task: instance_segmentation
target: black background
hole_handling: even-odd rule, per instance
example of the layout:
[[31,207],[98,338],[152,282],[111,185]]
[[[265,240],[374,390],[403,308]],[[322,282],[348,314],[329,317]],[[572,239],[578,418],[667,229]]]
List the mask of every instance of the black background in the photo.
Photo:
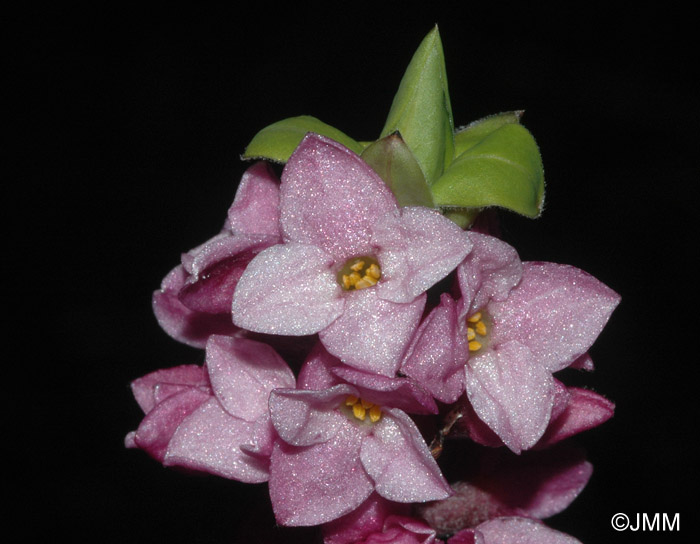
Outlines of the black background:
[[151,294],[182,253],[218,232],[245,165],[238,157],[254,134],[269,123],[294,115],[311,114],[359,139],[377,138],[402,75],[421,38],[437,23],[443,40],[455,122],[458,126],[497,112],[524,108],[523,124],[534,134],[542,153],[547,184],[546,210],[538,221],[503,213],[504,238],[518,249],[523,259],[565,262],[587,270],[620,293],[623,301],[592,350],[597,371],[575,379],[617,402],[616,416],[604,425],[577,437],[596,469],[589,485],[568,510],[547,523],[586,542],[682,542],[680,533],[616,533],[609,524],[613,513],[681,513],[681,533],[690,532],[694,507],[686,493],[696,490],[695,414],[697,371],[696,229],[698,168],[696,63],[689,14],[636,5],[634,10],[567,8],[518,10],[498,4],[485,9],[458,2],[427,10],[409,10],[406,5],[357,3],[343,8],[282,7],[261,2],[248,10],[163,9],[39,9],[8,17],[8,108],[19,123],[10,125],[13,162],[5,201],[10,219],[6,289],[11,324],[8,346],[21,348],[7,359],[6,446],[15,456],[8,466],[17,510],[31,513],[36,522],[20,524],[26,536],[66,534],[78,542],[312,542],[310,530],[274,528],[265,486],[249,486],[217,478],[186,475],[162,467],[141,452],[123,449],[123,438],[142,418],[127,386],[132,379],[159,368],[203,361],[201,352],[177,343],[160,330],[150,310]]

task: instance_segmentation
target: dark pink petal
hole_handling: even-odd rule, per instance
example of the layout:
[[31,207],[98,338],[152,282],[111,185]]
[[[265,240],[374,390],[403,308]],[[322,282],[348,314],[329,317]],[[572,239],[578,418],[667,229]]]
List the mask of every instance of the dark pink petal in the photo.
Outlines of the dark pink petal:
[[359,396],[356,389],[347,385],[341,384],[323,391],[284,389],[274,390],[270,396],[269,408],[272,422],[281,439],[292,445],[299,446],[307,446],[330,440],[345,424],[347,417],[340,412],[339,408],[344,405],[346,398],[351,395]]
[[373,432],[364,439],[361,450],[362,465],[375,482],[375,490],[383,497],[398,502],[422,502],[443,499],[450,495],[451,491],[414,422],[402,411],[390,408],[383,410],[381,420],[374,425]]
[[407,207],[385,215],[374,225],[372,236],[372,244],[379,248],[378,257],[382,271],[382,277],[376,288],[379,297],[393,302],[404,303],[409,302],[449,274],[464,258],[471,248],[471,243],[462,229],[435,210],[421,207]]
[[249,339],[214,335],[210,337],[206,347],[206,363],[214,394],[227,412],[236,417],[251,422],[255,421],[268,411],[268,401],[270,392],[277,388],[292,388],[296,385],[294,375],[289,367],[269,345]]
[[410,303],[404,304],[393,303],[379,298],[373,287],[346,294],[347,303],[343,314],[320,333],[319,338],[329,352],[337,357],[344,363],[358,369],[393,377],[399,367],[403,353],[409,343],[420,320],[426,300],[425,294],[420,296]]
[[324,540],[324,544],[356,544],[371,534],[383,530],[385,519],[390,515],[408,515],[410,511],[410,505],[389,501],[374,493],[358,507],[348,514],[327,524],[322,527]]
[[333,262],[329,255],[317,247],[300,244],[285,244],[270,247],[259,254],[251,261],[239,282],[234,295],[232,308],[234,324],[248,330],[265,333],[298,336],[316,333],[332,323],[343,311],[345,301],[341,294],[341,288],[330,268]]
[[195,388],[191,388],[167,399],[153,408],[144,418],[129,443],[144,450],[155,459],[162,461],[171,439],[176,430],[186,417],[198,409],[200,405],[212,397],[207,393]]
[[253,424],[228,414],[215,398],[211,398],[185,420],[177,429],[170,442],[165,455],[164,464],[181,466],[206,472],[248,483],[259,483],[268,480],[268,461],[245,453],[240,448],[241,444],[249,442],[253,428]]
[[282,175],[281,196],[281,221],[283,234],[286,240],[319,246],[341,263],[348,258],[368,254],[372,248],[370,241],[372,226],[381,215],[395,210],[397,206],[394,196],[378,175],[354,153],[337,142],[315,134],[308,134],[301,142],[289,159]]
[[250,436],[248,441],[241,444],[240,448],[245,453],[250,455],[264,458],[269,460],[277,435],[270,418],[268,411],[252,424]]
[[505,517],[487,521],[475,529],[483,535],[485,544],[582,544],[578,540],[568,535],[552,529],[537,521],[522,517]]
[[619,295],[590,275],[574,267],[559,264],[527,262],[523,264],[523,278],[517,288],[512,291],[505,302],[493,302],[489,304],[488,311],[494,321],[490,339],[492,343],[508,340],[516,340],[529,347],[539,362],[553,373],[568,366],[587,351],[602,330],[620,299]]
[[228,211],[228,226],[232,232],[238,232],[254,234],[267,234],[279,236],[279,182],[270,165],[261,161],[250,167],[243,175],[238,187],[234,201]]
[[292,446],[280,441],[276,442],[271,459],[269,487],[272,504],[276,519],[281,525],[296,526],[318,525],[332,521],[352,511],[365,501],[372,492],[373,484],[360,463],[359,452],[363,434],[346,418],[344,424],[339,426],[338,432],[328,441],[307,447]]
[[350,367],[344,366],[333,368],[331,372],[346,382],[356,387],[362,399],[379,405],[397,408],[408,413],[425,414],[438,414],[437,406],[427,390],[420,386],[416,381],[406,378],[391,378],[380,375],[356,370]]
[[445,403],[454,403],[464,390],[464,369],[468,356],[466,332],[463,334],[458,322],[457,303],[448,294],[442,293],[440,305],[433,309],[426,319],[420,325],[403,359],[401,370],[404,374],[414,379],[430,391],[435,398]]
[[211,314],[194,311],[185,306],[178,298],[179,293],[185,284],[186,274],[182,266],[178,266],[169,273],[164,279],[160,290],[154,292],[152,302],[154,313],[158,322],[165,332],[175,339],[193,347],[203,348],[210,334],[233,334],[239,329],[231,321],[230,313],[220,314]]
[[541,437],[550,419],[555,390],[554,381],[550,372],[538,364],[533,355],[526,347],[514,342],[507,342],[471,358],[466,368],[466,390],[470,401],[480,419],[486,423],[503,441],[512,450],[517,453],[534,445]]
[[[436,532],[424,522],[407,516],[400,516],[394,515],[387,518],[384,528],[384,533],[389,534],[394,531],[398,538],[394,540],[384,540],[380,539],[376,540],[377,544],[384,542],[395,542],[398,544],[431,544],[436,541]],[[374,541],[368,540],[368,544]]]
[[522,275],[522,264],[515,249],[506,243],[494,237],[469,231],[468,236],[473,245],[473,249],[456,270],[462,297],[462,317],[470,315],[482,309],[490,299],[500,301],[505,300],[513,287],[517,285]]
[[586,353],[576,359],[570,366],[570,368],[579,369],[589,371],[594,371],[594,364],[592,359],[588,353]]
[[475,412],[473,407],[464,396],[458,401],[460,417],[453,426],[450,432],[449,436],[454,437],[468,437],[473,441],[484,446],[495,447],[500,447],[504,445],[502,439],[482,421]]
[[343,366],[340,360],[336,357],[330,354],[325,348],[322,343],[318,342],[314,347],[301,368],[297,382],[297,389],[316,390],[328,389],[341,382],[338,378],[332,371],[335,367]]
[[[196,365],[181,365],[181,366],[165,369],[160,369],[135,380],[131,384],[131,388],[135,398],[142,410],[146,413],[150,412],[156,405],[155,395],[156,387],[163,384],[181,385],[187,387],[208,388],[209,382],[207,374],[203,367]],[[166,399],[159,393],[159,403]]]
[[558,417],[554,418],[535,448],[542,448],[547,447],[573,435],[595,427],[605,422],[613,416],[615,406],[613,402],[592,391],[584,389],[572,387],[567,389],[571,396],[565,409]]
[[447,540],[447,544],[487,544],[484,539],[483,535],[476,529],[466,529],[457,533]]
[[195,257],[192,263],[192,276],[188,277],[178,296],[180,301],[191,310],[208,313],[230,313],[232,297],[237,284],[246,267],[256,254],[277,242],[277,239],[270,237],[265,238],[229,235],[205,246]]

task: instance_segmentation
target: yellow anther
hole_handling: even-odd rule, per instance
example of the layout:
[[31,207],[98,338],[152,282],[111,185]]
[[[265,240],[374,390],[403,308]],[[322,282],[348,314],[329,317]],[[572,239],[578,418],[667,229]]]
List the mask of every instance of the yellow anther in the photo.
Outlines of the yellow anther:
[[363,289],[369,287],[370,287],[374,284],[366,280],[366,278],[362,278],[356,282],[354,286],[356,290]]
[[356,272],[360,272],[364,267],[365,265],[365,261],[361,260],[351,266],[350,265],[350,269]]
[[345,289],[350,289],[351,285],[352,286],[350,278],[348,275],[343,275],[342,277],[343,285]]
[[366,416],[366,410],[360,401],[352,406],[353,413],[354,417],[362,421],[364,421]]
[[481,320],[482,315],[481,312],[477,312],[477,313],[466,319],[470,322],[472,323],[476,323]]
[[359,281],[362,279],[362,278],[359,273],[355,272],[352,272],[349,276],[350,280],[352,285],[354,285]]
[[358,397],[351,395],[350,395],[346,398],[345,405],[348,406],[352,406],[358,402]]
[[369,413],[370,420],[372,423],[376,423],[381,417],[381,410],[379,406],[375,405],[374,405],[370,408]]
[[474,340],[476,336],[475,330],[473,328],[469,327],[467,329],[467,337],[469,341]]
[[471,352],[478,351],[482,346],[483,345],[479,342],[475,340],[471,341],[470,341],[468,345],[470,353]]
[[487,334],[486,324],[482,321],[480,321],[476,323],[476,331],[479,335],[484,336]]
[[369,402],[364,399],[361,399],[360,401],[362,405],[365,409],[368,409],[374,406],[374,403]]
[[380,269],[378,265],[373,263],[367,270],[366,272],[366,276],[365,277],[368,275],[376,280],[377,280],[381,277],[381,273]]

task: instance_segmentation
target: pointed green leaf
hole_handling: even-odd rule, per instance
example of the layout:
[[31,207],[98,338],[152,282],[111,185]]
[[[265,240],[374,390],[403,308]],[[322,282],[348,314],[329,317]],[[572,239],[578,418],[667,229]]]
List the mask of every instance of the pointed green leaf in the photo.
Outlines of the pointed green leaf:
[[311,116],[299,116],[290,118],[271,124],[258,132],[247,147],[241,158],[246,159],[267,159],[282,163],[286,162],[305,135],[309,132],[314,132],[332,139],[347,147],[358,154],[362,152],[363,146],[339,130]]
[[400,206],[421,206],[434,207],[433,201],[430,191],[420,167],[410,150],[399,134],[395,133],[379,140],[368,146],[361,155],[362,159],[370,165],[384,181],[394,194]]
[[413,57],[404,75],[394,99],[385,125],[381,133],[382,138],[398,131],[412,152],[421,168],[428,183],[434,182],[442,173],[454,156],[454,146],[453,137],[454,127],[448,89],[443,50],[437,26],[424,39]]
[[492,206],[500,206],[530,217],[537,217],[541,211],[544,193],[544,177],[542,163],[538,148],[532,135],[520,124],[506,124],[485,137],[482,141],[472,146],[456,158],[442,177],[430,187],[437,206],[470,208]]
[[519,123],[523,110],[517,110],[519,111],[505,112],[485,117],[457,130],[455,134],[455,157],[457,157],[465,151],[478,143],[492,132],[507,124]]

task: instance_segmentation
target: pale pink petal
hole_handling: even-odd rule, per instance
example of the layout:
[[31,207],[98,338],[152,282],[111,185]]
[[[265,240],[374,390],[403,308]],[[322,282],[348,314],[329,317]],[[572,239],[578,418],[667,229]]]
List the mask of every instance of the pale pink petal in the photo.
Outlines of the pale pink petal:
[[490,299],[500,301],[505,300],[513,287],[517,285],[522,275],[522,264],[515,249],[506,243],[492,236],[469,231],[468,236],[473,245],[473,249],[457,268],[457,276],[462,296],[462,316],[470,315],[482,309]]
[[[407,516],[400,516],[394,515],[387,518],[384,528],[384,533],[388,534],[394,531],[398,538],[389,542],[400,544],[431,544],[436,542],[436,532],[422,520],[418,520]],[[390,541],[379,539],[375,540],[379,544]]]
[[300,370],[297,382],[297,389],[316,390],[328,389],[341,382],[338,378],[332,371],[333,368],[343,366],[340,360],[328,352],[320,341],[316,343]]
[[504,517],[485,522],[475,529],[484,536],[485,544],[581,544],[579,540],[558,531],[552,529],[537,521],[522,517]]
[[[181,366],[165,369],[159,369],[133,381],[131,385],[132,392],[138,404],[145,413],[149,412],[155,407],[156,403],[155,395],[156,387],[163,384],[173,384],[182,385],[188,387],[207,388],[209,384],[208,376],[204,368],[198,365],[181,365]],[[159,402],[165,400],[163,395],[159,394]]]
[[206,347],[206,363],[214,394],[227,412],[232,415],[250,422],[254,422],[268,411],[268,396],[272,390],[278,388],[292,388],[296,385],[294,375],[289,367],[269,345],[249,339],[214,335],[210,337]]
[[526,347],[514,342],[507,342],[471,358],[466,368],[466,390],[470,401],[480,419],[486,423],[503,441],[512,450],[517,453],[534,445],[542,436],[550,418],[554,397],[554,382],[550,372],[538,364],[533,355]]
[[591,357],[587,352],[576,359],[570,366],[570,368],[579,369],[587,371],[594,371],[594,365],[593,361]]
[[361,451],[362,464],[375,483],[375,490],[383,497],[398,502],[422,502],[443,499],[451,495],[451,490],[414,422],[402,411],[390,408],[383,410],[382,417],[374,426],[372,433],[363,440]]
[[445,403],[454,403],[464,390],[464,367],[468,357],[468,350],[466,336],[458,322],[458,306],[448,293],[442,293],[440,305],[433,309],[426,319],[422,322],[404,356],[400,371],[414,379],[431,392],[435,398]]
[[342,315],[320,333],[319,337],[328,351],[346,364],[356,368],[389,376],[394,376],[400,364],[402,356],[412,337],[421,317],[424,307],[426,298],[423,294],[408,304],[400,304],[387,301],[378,297],[374,288],[369,288],[348,293],[346,307]]
[[270,165],[261,161],[250,167],[243,175],[238,187],[234,201],[228,211],[228,227],[234,232],[261,234],[267,234],[279,236],[279,182]]
[[428,391],[422,387],[414,380],[407,378],[394,378],[357,370],[346,366],[332,368],[332,373],[354,386],[358,389],[359,395],[362,399],[375,404],[397,408],[408,413],[425,414],[438,414],[438,408]]
[[378,175],[352,151],[330,139],[310,133],[301,142],[288,161],[282,174],[281,197],[281,223],[285,239],[321,247],[339,262],[352,257],[367,254],[372,248],[370,243],[371,229],[377,218],[397,208],[394,196]]
[[254,426],[249,422],[233,417],[226,412],[215,398],[211,398],[183,422],[174,433],[165,455],[164,464],[182,466],[215,474],[247,483],[258,483],[267,481],[268,475],[267,460],[246,454],[241,450],[240,445],[249,441]]
[[523,264],[523,278],[517,288],[512,291],[505,302],[493,302],[488,305],[488,311],[494,321],[490,342],[495,343],[506,340],[516,340],[529,347],[539,362],[552,372],[565,368],[586,352],[602,330],[620,299],[619,295],[593,277],[579,269],[566,265],[528,262]]
[[343,311],[345,301],[341,294],[341,288],[330,268],[333,262],[329,255],[317,247],[300,244],[286,244],[273,246],[263,251],[252,260],[239,282],[234,295],[232,308],[234,324],[250,331],[274,334],[298,336],[316,333],[332,323]]
[[591,390],[572,387],[568,388],[570,399],[565,409],[558,417],[554,418],[535,448],[542,448],[547,447],[573,435],[595,427],[605,422],[613,416],[615,407],[614,403]]
[[167,334],[177,340],[193,347],[203,348],[210,334],[233,334],[239,329],[231,321],[230,313],[220,314],[212,314],[194,311],[184,305],[178,298],[179,293],[185,284],[186,274],[182,266],[178,266],[169,273],[164,279],[160,290],[154,292],[152,302],[154,313],[158,322]]
[[169,398],[157,405],[145,416],[129,443],[144,450],[155,459],[162,461],[173,434],[186,417],[198,409],[201,404],[211,398],[210,394],[195,388],[191,388]]
[[307,446],[330,440],[348,420],[339,410],[349,395],[358,396],[357,390],[350,386],[341,384],[323,391],[284,389],[274,390],[270,396],[269,408],[272,422],[281,439],[290,444],[297,446]]
[[348,514],[327,524],[322,527],[324,540],[324,544],[356,544],[372,533],[379,532],[383,529],[386,518],[391,515],[408,515],[411,507],[407,504],[396,503],[385,499],[374,493],[356,509]]
[[435,210],[421,207],[407,207],[385,215],[373,226],[372,243],[380,249],[377,256],[381,266],[382,276],[376,287],[379,297],[393,302],[404,303],[409,302],[449,274],[465,257],[471,248],[471,243],[462,229]]
[[280,441],[275,444],[271,460],[269,488],[272,505],[278,523],[290,526],[318,525],[332,521],[352,511],[365,501],[372,492],[373,483],[360,464],[359,453],[362,436],[355,425],[345,418],[345,422],[331,439],[322,443],[302,448],[292,446]]

